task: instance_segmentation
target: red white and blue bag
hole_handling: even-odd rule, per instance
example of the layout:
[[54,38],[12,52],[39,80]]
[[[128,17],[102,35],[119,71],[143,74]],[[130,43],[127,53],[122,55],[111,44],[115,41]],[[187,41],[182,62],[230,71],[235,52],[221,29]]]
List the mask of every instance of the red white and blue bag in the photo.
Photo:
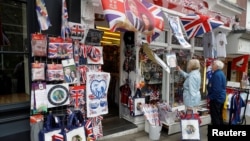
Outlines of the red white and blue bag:
[[47,115],[44,123],[44,126],[42,130],[41,129],[38,135],[39,137],[39,141],[49,141],[53,139],[53,136],[59,134],[61,131],[61,123],[58,117],[55,116],[51,113],[49,113],[48,117]]

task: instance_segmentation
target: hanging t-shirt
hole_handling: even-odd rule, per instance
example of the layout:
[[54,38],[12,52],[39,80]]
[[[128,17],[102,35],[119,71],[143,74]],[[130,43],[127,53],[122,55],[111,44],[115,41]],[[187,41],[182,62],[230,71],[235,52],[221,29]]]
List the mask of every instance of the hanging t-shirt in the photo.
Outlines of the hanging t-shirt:
[[215,39],[216,41],[217,56],[218,57],[226,57],[226,47],[227,41],[225,33],[221,33],[217,34]]
[[202,42],[203,46],[203,50],[204,58],[214,58],[214,45],[215,41],[213,32],[208,32],[203,34]]

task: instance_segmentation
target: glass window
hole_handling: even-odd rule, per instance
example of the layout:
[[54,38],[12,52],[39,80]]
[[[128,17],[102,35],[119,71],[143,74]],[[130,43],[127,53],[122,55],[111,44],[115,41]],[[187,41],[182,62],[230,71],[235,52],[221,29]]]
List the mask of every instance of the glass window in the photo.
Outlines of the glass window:
[[[180,75],[178,71],[174,68],[170,75],[171,79],[170,80],[170,92],[171,90],[170,97],[171,103],[173,103],[173,106],[179,106],[183,104],[183,84],[185,80],[185,78]],[[195,58],[199,60],[201,65],[200,71],[201,75],[201,84],[200,89],[201,95],[201,99],[204,100],[206,99],[206,81],[205,77],[206,73],[206,69],[204,69],[204,65],[205,63],[203,58],[201,54],[202,54],[202,52],[196,51],[196,55],[193,56],[193,58]],[[190,50],[174,50],[172,51],[176,53],[177,61],[177,63],[183,70],[187,72],[187,64],[190,59],[191,59],[191,55]]]
[[196,47],[202,47],[203,46],[202,43],[202,37],[195,37],[195,44],[194,42],[195,46]]
[[7,104],[13,104],[25,102],[29,101],[29,76],[28,65],[27,38],[26,3],[21,2],[8,0],[0,0],[0,30],[1,34],[0,43],[0,106]]

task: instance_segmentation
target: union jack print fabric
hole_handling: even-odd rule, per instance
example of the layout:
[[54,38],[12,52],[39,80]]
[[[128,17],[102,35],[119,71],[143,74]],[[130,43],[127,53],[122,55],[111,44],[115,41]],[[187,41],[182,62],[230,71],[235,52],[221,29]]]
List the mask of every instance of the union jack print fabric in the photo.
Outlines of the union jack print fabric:
[[101,72],[101,65],[82,65],[78,67],[80,74],[80,83],[82,84],[86,84],[86,78],[87,80],[86,73],[89,72]]
[[41,30],[47,30],[51,25],[51,23],[48,15],[47,8],[45,6],[45,1],[43,0],[36,0],[36,10],[38,22]]
[[62,18],[61,33],[61,37],[63,38],[68,37],[69,33],[70,33],[68,21],[68,12],[67,7],[66,0],[62,0]]
[[189,39],[196,36],[201,35],[210,31],[211,31],[216,28],[222,25],[223,25],[223,23],[207,16],[206,15],[194,14],[190,14],[183,17],[180,17],[180,19],[184,27],[185,33],[186,31],[187,36]]
[[93,132],[92,118],[91,118],[87,120],[86,120],[85,124],[85,128],[87,139],[89,141],[95,141],[96,139]]
[[70,105],[75,107],[73,108],[77,110],[79,109],[85,105],[84,94],[85,96],[85,86],[81,85],[83,86],[71,86],[69,87],[70,99]]
[[62,134],[54,134],[52,137],[52,141],[64,141],[64,138]]
[[93,132],[95,139],[97,139],[101,137],[103,137],[102,123],[103,117],[101,116],[96,116],[98,117],[89,118],[92,120]]
[[46,79],[48,81],[63,81],[64,79],[63,67],[62,64],[58,64],[52,63],[54,64],[47,64],[47,68]]
[[70,22],[69,23],[70,33],[70,37],[73,39],[78,39],[82,40],[84,37],[85,31],[87,27],[86,26],[86,25],[80,23]]
[[[163,12],[155,5],[151,3],[149,3],[145,0],[102,0],[103,11],[105,16],[105,17],[109,23],[110,29],[111,31],[120,30],[127,30],[131,31],[140,32],[147,36],[147,41],[150,42],[157,38],[160,34],[159,32],[163,30],[164,26]],[[131,3],[133,3],[137,6],[138,13],[137,15],[131,14],[131,12],[133,13],[130,7]],[[144,17],[148,17],[149,23],[144,21]]]
[[64,40],[62,39],[64,38],[50,37],[49,38],[48,54],[48,58],[66,59],[74,58],[73,57],[73,43],[72,39],[68,38]]

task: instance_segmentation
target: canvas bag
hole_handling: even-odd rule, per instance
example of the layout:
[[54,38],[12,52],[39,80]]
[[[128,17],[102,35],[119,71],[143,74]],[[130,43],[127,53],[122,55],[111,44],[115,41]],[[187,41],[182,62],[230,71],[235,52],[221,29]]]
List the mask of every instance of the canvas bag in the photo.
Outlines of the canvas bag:
[[61,124],[59,120],[59,118],[55,117],[52,113],[48,113],[50,114],[46,117],[46,122],[45,120],[43,129],[41,129],[38,135],[39,135],[39,141],[48,141],[52,140],[54,135],[59,134],[61,131]]
[[[196,141],[200,140],[200,134],[199,123],[198,119],[195,119],[194,116],[193,111],[191,111],[191,116],[192,114],[191,118],[186,118],[186,117],[181,119],[181,129],[182,139],[183,141],[186,140],[198,140]],[[188,115],[188,111],[187,110],[186,115]]]
[[[82,119],[81,120],[80,116],[76,116],[78,115],[76,112],[72,111],[72,113],[66,117],[64,118],[68,118],[67,119],[67,125],[64,125],[65,128],[64,129],[62,132],[62,133],[64,137],[65,141],[71,141],[75,139],[76,140],[86,141],[86,137],[85,130]],[[68,110],[70,110],[69,108]],[[66,120],[66,119],[63,119],[65,120]]]

